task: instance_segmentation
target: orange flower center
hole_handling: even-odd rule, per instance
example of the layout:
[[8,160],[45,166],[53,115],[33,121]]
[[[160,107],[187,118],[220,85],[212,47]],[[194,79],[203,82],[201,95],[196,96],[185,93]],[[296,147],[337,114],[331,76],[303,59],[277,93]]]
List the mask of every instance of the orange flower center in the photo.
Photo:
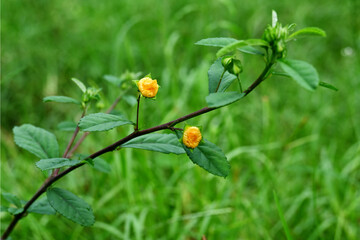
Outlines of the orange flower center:
[[202,136],[199,128],[197,127],[189,127],[187,128],[186,128],[183,134],[183,141],[184,145],[188,147],[193,149],[197,147],[199,144],[202,138]]

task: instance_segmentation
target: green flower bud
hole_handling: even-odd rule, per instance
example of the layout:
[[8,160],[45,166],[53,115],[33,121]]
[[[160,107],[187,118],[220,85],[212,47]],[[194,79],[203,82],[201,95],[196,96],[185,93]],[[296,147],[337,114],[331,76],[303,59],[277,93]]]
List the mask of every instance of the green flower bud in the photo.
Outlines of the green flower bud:
[[222,62],[223,67],[230,73],[236,75],[237,75],[243,71],[243,68],[240,60],[233,57],[224,57],[221,62]]
[[221,60],[222,66],[226,69],[231,63],[232,65],[233,58],[231,57],[226,57],[222,58],[222,62]]

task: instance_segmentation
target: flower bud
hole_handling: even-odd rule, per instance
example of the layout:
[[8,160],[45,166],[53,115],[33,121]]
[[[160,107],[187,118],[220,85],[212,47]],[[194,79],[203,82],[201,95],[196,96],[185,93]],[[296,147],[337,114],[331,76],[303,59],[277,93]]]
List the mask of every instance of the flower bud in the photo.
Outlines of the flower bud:
[[193,149],[197,147],[202,139],[202,137],[201,132],[199,128],[194,126],[187,126],[184,131],[182,140],[183,144],[189,148],[191,148]]
[[233,57],[224,57],[221,62],[222,62],[223,67],[230,73],[236,75],[237,75],[243,71],[243,68],[240,60]]
[[139,90],[142,95],[143,96],[147,98],[154,98],[158,92],[159,86],[157,83],[157,80],[154,80],[149,77],[144,77],[146,78],[143,78],[137,83],[138,87]]

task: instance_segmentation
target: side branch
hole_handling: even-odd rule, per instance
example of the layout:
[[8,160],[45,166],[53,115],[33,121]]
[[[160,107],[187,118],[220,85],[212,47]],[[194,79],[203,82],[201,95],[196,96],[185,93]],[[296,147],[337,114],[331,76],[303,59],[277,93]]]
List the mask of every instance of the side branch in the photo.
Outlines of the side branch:
[[[217,109],[218,108],[214,108],[204,107],[204,108],[169,122],[147,129],[134,131],[134,132],[118,141],[90,155],[85,159],[94,159],[104,154],[115,150],[123,144],[137,137],[147,134],[162,130],[168,129],[172,130],[175,125],[182,122],[187,120]],[[25,216],[26,212],[31,205],[55,182],[64,176],[76,169],[84,165],[86,163],[81,163],[70,167],[54,176],[53,175],[46,179],[42,186],[38,190],[34,195],[26,204],[22,212],[15,215],[12,221],[4,233],[1,239],[5,240],[9,235],[12,231],[15,226],[20,219]],[[268,73],[274,63],[270,63],[272,64],[268,64],[260,75],[253,83],[249,88],[244,91],[245,95],[247,95],[252,91],[264,80],[268,77]]]

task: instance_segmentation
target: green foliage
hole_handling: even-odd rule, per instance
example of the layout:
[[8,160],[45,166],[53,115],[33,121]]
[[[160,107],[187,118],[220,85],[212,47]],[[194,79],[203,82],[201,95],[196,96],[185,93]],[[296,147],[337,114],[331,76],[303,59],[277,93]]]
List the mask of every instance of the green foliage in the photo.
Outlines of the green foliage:
[[133,139],[122,145],[121,146],[121,147],[126,148],[132,148],[143,149],[153,151],[160,152],[168,154],[170,153],[179,154],[184,154],[185,152],[182,147],[177,138],[176,135],[172,134],[164,134],[152,133],[154,134],[149,134],[138,137]]
[[69,121],[62,121],[64,122],[60,122],[57,126],[57,129],[63,131],[65,131],[74,132],[76,128],[77,124],[75,122]]
[[85,83],[83,83],[79,80],[75,78],[70,79],[76,84],[83,93],[85,93],[87,88],[86,87],[84,84]]
[[338,88],[337,88],[331,84],[321,81],[319,82],[319,86],[330,89],[336,91],[338,91]]
[[269,46],[268,42],[265,41],[261,39],[249,39],[245,40],[238,40],[221,48],[216,54],[217,57],[219,57],[223,56],[240,48],[240,49],[247,46],[256,46],[267,47]]
[[94,168],[99,171],[105,173],[110,173],[111,171],[111,166],[103,159],[98,157],[93,160],[93,166],[92,164],[93,168]]
[[[195,43],[195,44],[204,46],[221,47],[225,47],[229,45],[233,44],[239,40],[232,38],[218,37],[220,38],[211,38],[203,39]],[[246,44],[236,49],[240,51],[240,52],[257,55],[264,55],[262,52],[251,46],[249,46]]]
[[218,92],[216,93],[212,93],[206,97],[206,100],[208,107],[218,108],[221,107],[228,105],[237,101],[244,97],[245,95],[244,93],[234,92]]
[[49,202],[52,207],[59,213],[65,217],[81,225],[86,226],[91,226],[94,224],[95,220],[91,207],[83,200],[78,197],[74,194],[66,190],[59,188],[49,188],[46,193]]
[[[210,67],[208,71],[209,87],[209,93],[214,93],[218,85],[220,79],[224,71],[224,68],[221,63],[221,58],[218,58]],[[217,92],[224,92],[232,83],[236,78],[237,77],[227,72],[225,72],[222,78],[222,80]]]
[[293,79],[301,86],[308,90],[314,90],[318,87],[319,83],[319,77],[317,72],[315,68],[310,64],[306,62],[298,60],[282,59],[283,60],[279,60],[279,62],[283,70]]
[[[209,239],[285,239],[272,195],[272,189],[276,186],[284,210],[284,216],[295,239],[358,239],[360,234],[357,223],[359,195],[357,189],[359,150],[358,144],[359,128],[356,123],[360,101],[354,89],[358,89],[359,63],[358,58],[356,1],[346,1],[340,5],[333,2],[300,1],[293,12],[294,1],[279,1],[276,8],[282,20],[295,20],[300,28],[312,22],[324,28],[330,37],[324,41],[314,38],[310,41],[292,42],[290,56],[309,61],[317,68],[322,79],[337,85],[343,94],[334,94],[328,91],[320,91],[316,94],[300,91],[292,83],[274,76],[260,86],[252,96],[238,104],[223,108],[219,112],[195,119],[203,124],[208,139],[222,147],[232,165],[231,176],[225,181],[219,181],[200,169],[190,171],[184,156],[176,156],[168,162],[168,155],[125,149],[106,155],[113,173],[105,175],[92,171],[79,171],[69,175],[61,184],[85,195],[94,202],[97,218],[94,228],[84,228],[55,217],[29,215],[14,229],[14,239],[26,239],[30,231],[34,239],[57,239],[60,231],[63,239],[113,239],[159,239],[200,239],[203,234]],[[193,47],[194,41],[208,36],[259,37],[263,28],[269,11],[274,3],[267,1],[198,1],[170,2],[164,7],[156,7],[157,1],[130,2],[106,2],[90,1],[85,6],[72,1],[45,2],[37,1],[29,4],[17,0],[4,2],[8,11],[4,11],[2,29],[6,37],[3,42],[2,111],[2,189],[7,189],[12,182],[11,191],[27,197],[39,187],[33,181],[41,176],[33,166],[34,160],[18,153],[18,149],[11,143],[10,126],[31,122],[50,130],[62,119],[78,120],[79,113],[62,106],[54,108],[40,104],[43,96],[55,94],[76,97],[77,90],[65,81],[72,76],[84,77],[103,87],[107,105],[117,97],[118,92],[106,87],[100,79],[105,72],[118,76],[125,69],[150,71],[158,74],[159,79],[165,83],[160,92],[166,100],[148,104],[144,110],[152,113],[142,117],[147,127],[202,108],[207,87],[206,68],[214,58],[209,54],[210,48]],[[121,128],[112,132],[91,134],[80,151],[96,151],[101,145],[109,144],[125,132]],[[245,56],[244,86],[249,86],[250,76],[258,76],[260,64]],[[1,220],[3,228],[12,218],[3,213]],[[59,133],[63,147],[71,134]],[[309,14],[314,5],[319,9],[318,14]],[[121,101],[118,109],[123,110],[129,106]],[[128,108],[126,114],[133,117],[134,109]],[[327,153],[327,158],[320,154],[320,150]]]
[[81,102],[77,100],[70,97],[64,96],[48,96],[43,99],[43,102],[49,102],[66,103],[71,103],[81,105]]
[[59,147],[55,136],[51,133],[41,128],[36,127],[29,124],[25,124],[19,127],[14,127],[13,131],[14,133],[14,140],[17,145],[32,153],[38,157],[43,159],[48,158],[53,158],[59,156]]
[[14,195],[10,193],[3,192],[1,193],[5,200],[10,203],[15,205],[15,206],[19,208],[22,207],[21,201]]
[[286,235],[287,240],[291,240],[293,239],[290,232],[288,225],[285,219],[284,214],[279,202],[277,195],[275,191],[273,191],[273,194],[274,198],[278,213],[280,217],[282,224],[283,227]]
[[53,169],[59,168],[67,166],[72,166],[76,165],[80,163],[81,162],[77,160],[73,160],[66,158],[52,158],[48,159],[41,159],[40,161],[36,162],[36,166],[43,171]]
[[[35,213],[47,215],[53,215],[57,212],[54,209],[50,204],[46,196],[42,198],[37,200],[31,205],[27,211],[27,212],[31,213]],[[24,201],[24,204],[26,204],[26,201]]]
[[81,119],[79,123],[79,126],[81,130],[89,132],[96,131],[106,131],[122,125],[132,124],[134,123],[128,120],[123,116],[120,116],[111,114],[101,113],[96,113],[85,116]]
[[305,37],[310,36],[315,36],[326,37],[326,35],[325,31],[319,28],[315,27],[308,27],[299,30],[291,34],[288,38],[289,40],[297,38]]

